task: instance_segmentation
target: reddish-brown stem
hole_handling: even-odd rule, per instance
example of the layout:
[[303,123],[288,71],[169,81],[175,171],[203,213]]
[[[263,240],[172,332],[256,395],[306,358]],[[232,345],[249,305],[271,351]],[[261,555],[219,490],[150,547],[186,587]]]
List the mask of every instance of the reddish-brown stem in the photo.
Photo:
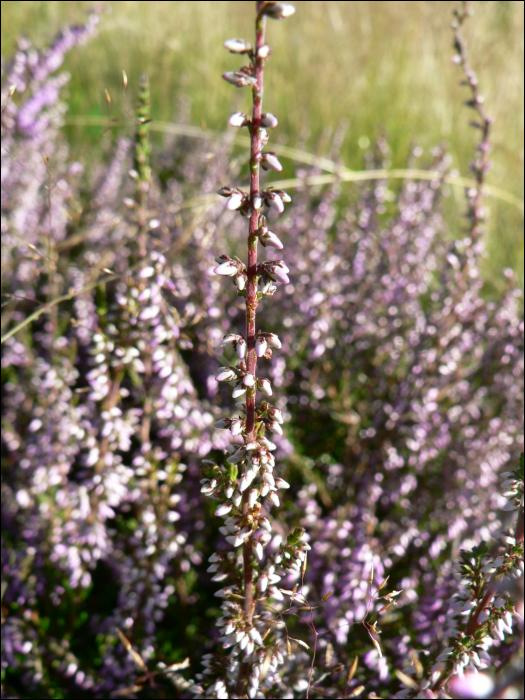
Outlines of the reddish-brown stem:
[[[265,2],[257,2],[256,39],[254,62],[254,74],[257,84],[253,89],[253,106],[251,130],[250,177],[250,200],[252,211],[249,222],[246,298],[246,311],[247,371],[255,377],[257,360],[255,348],[257,293],[256,275],[257,271],[257,237],[256,232],[259,226],[259,212],[253,205],[256,197],[259,193],[259,169],[260,137],[259,132],[262,110],[264,59],[259,57],[259,49],[265,44],[265,17],[260,13]],[[246,623],[251,626],[253,613],[253,553],[250,539],[243,546],[244,580],[244,610]],[[246,443],[255,440],[255,405],[256,387],[247,388],[246,403]],[[248,497],[249,493],[247,489],[243,495],[242,509],[243,517],[247,515],[249,507]]]

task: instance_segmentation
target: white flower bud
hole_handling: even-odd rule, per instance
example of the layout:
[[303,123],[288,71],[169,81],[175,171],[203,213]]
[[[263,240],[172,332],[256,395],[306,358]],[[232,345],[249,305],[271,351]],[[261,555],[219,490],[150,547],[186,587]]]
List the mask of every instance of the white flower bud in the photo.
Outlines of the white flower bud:
[[235,349],[237,354],[240,359],[244,358],[246,354],[247,344],[244,338],[239,338],[235,345]]
[[285,423],[281,413],[277,408],[273,407],[272,407],[268,409],[268,413],[272,419],[272,420],[277,422],[277,423],[281,424]]
[[254,385],[256,380],[255,379],[255,378],[251,373],[247,372],[245,376],[244,375],[243,383],[246,387],[250,387]]
[[242,395],[246,392],[246,387],[242,382],[238,382],[235,386],[233,390],[232,395],[233,398],[237,398]]
[[264,45],[258,49],[257,56],[262,59],[264,59],[268,58],[271,53],[271,48],[267,45],[266,44]]
[[225,347],[234,345],[239,342],[242,338],[242,336],[238,334],[230,333],[226,335],[225,335],[223,339],[220,344],[220,347]]
[[267,15],[272,19],[285,19],[289,17],[294,14],[295,10],[294,6],[288,3],[276,2],[267,2],[263,9],[263,14]]
[[274,232],[267,230],[265,234],[260,233],[259,236],[261,243],[264,247],[272,247],[279,250],[283,249],[284,245]]
[[235,419],[231,421],[231,424],[230,429],[232,433],[232,435],[237,435],[241,433],[243,429],[244,425],[243,421],[239,419]]
[[266,423],[267,427],[270,431],[270,432],[281,435],[283,434],[283,431],[279,423],[275,422],[270,422],[270,421]]
[[253,546],[255,554],[258,560],[261,561],[263,557],[263,548],[260,542],[256,541],[255,540]]
[[273,170],[279,172],[281,172],[283,168],[277,157],[275,153],[271,152],[266,152],[268,153],[263,154],[260,162],[261,166],[264,170]]
[[267,484],[273,487],[275,486],[275,482],[274,478],[272,474],[266,471],[262,473],[262,480]]
[[232,276],[238,273],[238,265],[233,261],[229,260],[222,263],[215,268],[214,268],[213,272],[218,275]]
[[241,192],[235,191],[230,197],[227,204],[227,209],[232,211],[234,210],[238,210],[242,205],[246,196]]
[[241,493],[246,490],[253,481],[256,475],[257,471],[249,469],[251,470],[246,470],[241,478],[239,489]]
[[229,367],[219,367],[219,373],[215,377],[216,381],[231,381],[237,377],[237,374],[233,368]]
[[250,119],[248,115],[244,113],[238,112],[231,115],[228,121],[228,124],[233,127],[243,127],[250,123]]
[[231,419],[220,419],[214,423],[214,427],[218,429],[223,429],[230,428],[231,423]]
[[266,352],[268,346],[267,342],[264,337],[259,335],[256,340],[255,346],[256,354],[259,358],[263,357]]
[[259,527],[265,530],[270,533],[271,533],[271,524],[269,520],[264,516],[263,516],[259,518],[258,523]]
[[224,47],[230,52],[236,54],[244,54],[249,52],[252,50],[252,46],[247,42],[243,39],[231,39],[224,42]]
[[231,464],[236,464],[242,461],[245,457],[245,452],[244,448],[238,448],[235,453],[229,456],[225,461]]
[[271,384],[269,380],[265,378],[260,378],[262,379],[257,379],[257,387],[259,391],[269,396],[273,395],[272,394],[272,391]]
[[278,120],[273,114],[269,113],[264,113],[261,117],[260,125],[264,127],[274,129],[278,124]]
[[155,268],[151,266],[147,266],[149,267],[144,267],[139,273],[139,277],[142,278],[147,278],[152,277],[155,273]]
[[264,336],[271,347],[276,349],[280,349],[282,346],[281,342],[276,334],[272,333],[265,333]]
[[243,271],[241,271],[235,276],[234,281],[238,289],[241,291],[246,288],[247,280],[247,274]]
[[270,492],[267,497],[267,498],[271,503],[277,507],[280,505],[280,501],[278,495],[274,492]]
[[261,445],[263,445],[268,450],[272,451],[276,450],[276,445],[265,437],[261,437],[260,440]]
[[249,76],[244,73],[239,71],[240,72],[228,72],[222,75],[222,78],[228,82],[236,87],[255,86],[257,82],[254,77]]
[[[263,128],[259,128],[257,133],[259,138],[259,147],[261,150],[265,147],[269,140],[269,136],[267,131]],[[263,156],[261,155],[261,160]]]

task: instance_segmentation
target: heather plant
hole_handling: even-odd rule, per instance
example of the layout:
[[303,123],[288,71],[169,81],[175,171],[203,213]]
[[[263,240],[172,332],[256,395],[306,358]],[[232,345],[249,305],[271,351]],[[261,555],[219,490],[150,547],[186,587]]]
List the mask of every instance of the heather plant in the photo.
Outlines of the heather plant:
[[[279,170],[279,160],[264,147],[277,118],[262,112],[262,82],[269,51],[264,39],[265,17],[291,13],[288,4],[258,2],[255,47],[241,40],[226,41],[226,48],[247,58],[249,65],[224,76],[253,95],[252,114],[234,113],[229,124],[248,129],[251,145],[248,171],[235,155],[232,130],[217,145],[169,136],[158,154],[149,141],[150,101],[147,77],[140,78],[135,124],[107,153],[89,173],[72,158],[60,131],[65,107],[59,93],[68,78],[54,75],[65,53],[95,31],[96,14],[83,27],[64,31],[50,49],[39,52],[22,39],[13,62],[2,66],[2,289],[3,293],[2,418],[2,696],[110,697],[117,693],[132,697],[420,697],[477,696],[485,685],[496,698],[516,684],[523,641],[523,427],[523,309],[512,271],[504,271],[508,290],[496,304],[483,295],[484,188],[492,128],[460,35],[470,6],[462,3],[454,19],[455,62],[463,71],[478,138],[462,234],[454,241],[442,216],[445,182],[406,179],[397,191],[389,181],[315,188],[316,167],[297,169],[293,205],[284,209],[285,193],[259,181],[259,166]],[[451,164],[443,146],[426,158],[415,146],[408,164],[447,174]],[[366,169],[389,171],[389,142],[383,134],[366,158]],[[249,257],[243,262],[237,241],[247,240]],[[204,200],[218,189],[229,202]],[[258,261],[261,246],[276,257]],[[337,161],[338,134],[331,155]]]

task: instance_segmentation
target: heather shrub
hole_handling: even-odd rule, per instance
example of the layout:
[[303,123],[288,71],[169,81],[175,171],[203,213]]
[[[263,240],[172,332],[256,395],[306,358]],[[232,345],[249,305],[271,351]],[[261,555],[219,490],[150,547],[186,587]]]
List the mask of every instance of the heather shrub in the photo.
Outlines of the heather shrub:
[[[38,52],[25,39],[2,69],[2,697],[355,697],[477,697],[515,692],[523,643],[523,309],[514,274],[506,269],[507,291],[497,302],[486,300],[480,270],[484,254],[483,184],[489,164],[491,126],[461,36],[470,5],[462,3],[454,16],[454,60],[463,76],[478,135],[460,238],[452,238],[443,216],[444,180],[368,181],[319,187],[308,183],[320,170],[299,167],[293,201],[282,212],[285,195],[253,180],[256,162],[280,170],[275,155],[262,150],[276,119],[259,108],[265,48],[263,15],[290,15],[287,4],[259,2],[255,50],[236,39],[225,44],[230,51],[246,55],[254,67],[226,74],[229,82],[255,87],[254,114],[232,114],[230,125],[247,126],[251,136],[251,171],[234,150],[232,130],[216,144],[171,135],[157,153],[149,141],[150,102],[147,76],[139,83],[134,132],[128,131],[89,171],[73,160],[61,132],[67,76],[56,74],[64,55],[96,31],[96,13],[82,27],[65,30],[48,50]],[[407,166],[447,174],[451,164],[442,145],[426,156],[415,146]],[[388,137],[381,135],[364,162],[365,170],[389,169]],[[252,256],[256,239],[266,254],[264,267]],[[256,322],[246,314],[262,291]],[[217,377],[235,379],[234,397]],[[242,259],[247,238],[252,251],[246,265]]]

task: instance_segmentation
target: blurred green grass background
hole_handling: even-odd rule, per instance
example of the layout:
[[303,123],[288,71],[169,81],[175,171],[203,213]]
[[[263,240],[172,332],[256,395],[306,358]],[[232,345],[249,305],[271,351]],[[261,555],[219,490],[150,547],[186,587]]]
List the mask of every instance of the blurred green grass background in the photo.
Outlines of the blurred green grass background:
[[[445,141],[460,174],[467,176],[477,133],[469,125],[475,114],[463,105],[470,95],[460,84],[462,71],[452,63],[452,12],[458,3],[446,1],[298,1],[294,17],[286,22],[269,22],[268,42],[274,51],[265,79],[265,110],[277,114],[280,124],[274,135],[278,142],[323,156],[327,155],[334,133],[344,125],[345,135],[339,153],[344,166],[358,170],[363,168],[363,148],[384,128],[391,150],[392,167],[404,167],[411,145],[416,144],[427,150]],[[98,37],[69,53],[64,68],[72,74],[67,95],[70,116],[107,117],[104,89],[112,95],[111,115],[116,118],[125,114],[120,72],[127,71],[130,95],[135,95],[140,74],[149,74],[154,121],[181,122],[224,132],[230,112],[249,109],[249,92],[234,89],[219,78],[222,72],[239,68],[241,61],[222,47],[224,40],[238,36],[252,41],[254,2],[199,2],[105,2]],[[473,2],[474,15],[464,28],[471,65],[477,73],[488,113],[495,118],[492,140],[494,166],[486,180],[523,200],[523,3],[517,1]],[[12,55],[19,34],[29,37],[37,47],[47,46],[62,25],[82,22],[94,2],[2,2],[2,51],[4,59]],[[484,272],[494,292],[504,288],[502,267],[515,268],[523,285],[523,210],[490,196],[486,201],[489,211],[487,248],[489,254]],[[74,154],[87,153],[101,136],[101,127],[66,128]],[[447,205],[447,220],[452,235],[461,235],[464,203],[461,190],[454,191]],[[293,174],[293,163],[285,163],[285,175]]]

